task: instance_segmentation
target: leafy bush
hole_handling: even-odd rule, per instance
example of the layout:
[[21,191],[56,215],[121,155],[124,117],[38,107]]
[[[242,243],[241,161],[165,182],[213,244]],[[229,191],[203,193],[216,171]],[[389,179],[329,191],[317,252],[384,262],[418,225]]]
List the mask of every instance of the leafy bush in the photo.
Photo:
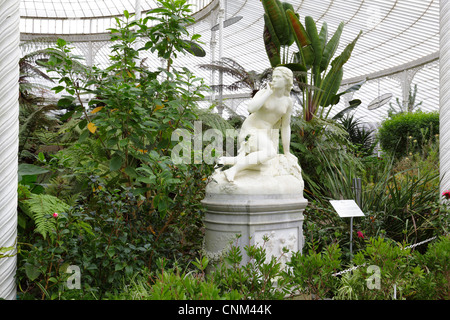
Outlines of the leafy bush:
[[50,299],[59,298],[59,293],[64,291],[66,277],[60,270],[63,265],[77,265],[80,269],[83,287],[81,292],[85,294],[94,294],[101,299],[106,293],[118,290],[123,277],[130,277],[146,266],[153,251],[154,235],[145,231],[145,225],[140,216],[131,210],[137,208],[137,201],[131,192],[117,190],[113,192],[100,190],[101,195],[97,199],[97,207],[79,205],[68,212],[60,212],[57,217],[48,217],[54,220],[54,228],[50,231],[47,240],[40,236],[35,238],[30,248],[22,247],[20,256],[24,269],[19,270],[23,284],[27,284],[27,279],[36,285],[23,286],[23,292],[33,292],[37,287],[43,292],[43,296]]
[[[182,271],[178,265],[168,269],[167,260],[160,257],[157,262],[157,270],[152,273],[144,272],[148,279],[141,276],[133,276],[129,285],[124,285],[124,291],[118,298],[170,300],[213,300],[222,299],[235,300],[282,299],[292,292],[291,278],[285,271],[279,258],[267,257],[265,247],[252,245],[244,247],[249,260],[247,264],[242,263],[243,255],[241,249],[233,244],[228,251],[223,254],[222,260],[209,267],[210,261],[205,257],[191,261],[197,270]],[[209,271],[205,272],[208,267]]]
[[332,275],[337,272],[341,265],[341,250],[337,244],[334,244],[326,246],[320,253],[310,248],[307,253],[302,254],[298,252],[293,255],[290,262],[287,265],[292,268],[291,271],[293,282],[297,285],[300,292],[309,295],[314,299],[324,299],[332,296],[334,291],[338,284],[339,279]]
[[264,245],[268,239],[266,237],[262,246],[251,245],[244,248],[244,249],[249,260],[246,264],[242,263],[243,255],[241,249],[237,246],[233,245],[225,254],[222,261],[214,267],[211,275],[223,294],[230,294],[234,291],[238,292],[243,299],[283,299],[291,290],[290,278],[286,276],[284,268],[279,257],[272,256],[268,258]]
[[417,288],[417,292],[414,298],[417,299],[429,299],[433,300],[440,299],[450,300],[450,237],[448,236],[442,236],[435,242],[429,245],[427,251],[422,255],[418,253],[418,263],[425,271],[423,275],[419,280]]
[[46,231],[49,235],[45,238],[40,234],[33,239],[33,243],[19,243],[18,266],[17,275],[20,291],[20,295],[27,299],[31,298],[52,299],[61,299],[67,289],[66,284],[69,275],[66,271],[68,266],[79,262],[73,260],[73,251],[77,249],[75,244],[80,240],[88,236],[94,236],[91,226],[85,221],[83,216],[73,215],[66,212],[59,212],[55,215],[46,215],[41,218],[51,219],[53,228]]
[[[169,260],[179,259],[184,263],[198,253],[201,245],[202,208],[200,203],[207,177],[213,168],[206,164],[175,163],[170,154],[177,141],[172,141],[172,135],[178,128],[193,133],[193,121],[197,119],[195,102],[202,97],[203,81],[192,74],[187,68],[176,69],[172,66],[178,54],[189,52],[198,39],[198,35],[189,35],[186,26],[193,21],[186,1],[160,0],[161,8],[151,10],[145,18],[136,21],[126,11],[124,20],[117,19],[118,29],[112,29],[110,66],[104,69],[84,66],[72,52],[70,45],[60,38],[55,48],[48,50],[50,57],[46,64],[48,70],[58,75],[55,93],[64,93],[57,106],[66,110],[67,130],[75,132],[64,148],[48,162],[40,159],[50,173],[39,193],[52,192],[51,200],[60,199],[57,195],[77,194],[77,198],[72,200],[73,208],[60,215],[57,225],[51,223],[37,235],[21,234],[28,244],[20,246],[23,266],[19,269],[22,292],[49,299],[58,298],[65,280],[59,275],[63,263],[80,266],[83,280],[82,296],[102,298],[119,290],[119,282],[146,267],[150,269],[155,266],[155,260],[164,255]],[[142,64],[137,64],[136,59],[141,50],[149,50],[167,61],[166,68],[150,71]],[[23,189],[25,197],[21,204],[25,210],[26,199],[50,198],[49,194],[36,196]],[[37,219],[44,221],[41,216],[47,213],[38,211]],[[87,104],[81,96],[91,96]],[[64,190],[58,187],[66,183]]]
[[[406,298],[414,293],[417,285],[417,280],[422,276],[422,270],[416,265],[416,261],[410,249],[406,249],[397,243],[385,238],[377,237],[379,238],[369,238],[365,249],[356,253],[353,262],[356,265],[360,267],[353,271],[353,275],[346,276],[339,289],[337,297],[345,299],[350,298],[364,300],[389,300],[394,298],[399,299]],[[348,286],[348,282],[352,283],[352,290],[350,291]]]
[[[179,54],[192,52],[192,46],[197,46],[199,35],[190,35],[185,27],[193,22],[187,1],[160,0],[161,8],[150,10],[145,18],[136,20],[125,11],[123,20],[116,17],[117,28],[111,29],[111,45],[110,66],[104,69],[95,66],[91,68],[83,66],[73,54],[70,45],[60,38],[56,48],[47,63],[48,70],[58,74],[58,85],[52,89],[56,92],[66,92],[57,104],[62,108],[71,107],[66,115],[75,120],[75,126],[80,133],[77,140],[68,148],[59,153],[60,169],[83,185],[83,195],[95,211],[100,193],[92,192],[87,182],[90,176],[97,176],[98,185],[110,191],[128,189],[138,200],[134,203],[128,203],[129,211],[124,218],[129,217],[132,212],[142,214],[146,221],[147,232],[155,236],[154,241],[164,246],[164,239],[171,227],[178,222],[187,229],[189,224],[198,226],[201,215],[200,201],[205,184],[203,180],[211,171],[213,167],[206,164],[177,163],[172,157],[172,151],[178,142],[173,140],[173,135],[181,129],[191,134],[194,130],[193,122],[197,119],[196,101],[203,98],[202,92],[205,88],[203,81],[186,68],[174,68],[174,62]],[[166,61],[166,67],[151,71],[142,64],[135,63],[143,50],[153,52]],[[81,97],[87,94],[93,97],[86,103]]]
[[427,113],[419,111],[412,113],[402,113],[395,115],[390,118],[383,121],[379,130],[378,135],[381,146],[383,150],[398,157],[408,155],[409,152],[415,152],[420,151],[421,146],[431,140],[436,139],[435,135],[439,134],[439,114],[436,112]]
[[189,272],[181,270],[179,266],[175,266],[171,268],[167,268],[167,261],[164,259],[159,259],[157,263],[158,266],[156,274],[152,274],[145,270],[140,274],[134,275],[129,283],[125,285],[122,293],[115,297],[121,299],[144,300],[235,300],[242,298],[235,290],[223,294],[211,277],[206,277],[205,272],[191,271]]

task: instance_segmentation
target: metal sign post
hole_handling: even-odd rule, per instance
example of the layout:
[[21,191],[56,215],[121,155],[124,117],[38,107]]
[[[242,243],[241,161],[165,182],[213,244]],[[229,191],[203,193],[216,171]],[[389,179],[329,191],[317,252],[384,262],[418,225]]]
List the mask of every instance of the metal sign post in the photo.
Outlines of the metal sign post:
[[364,216],[364,214],[354,200],[330,200],[330,202],[333,207],[341,218],[350,218],[350,255],[352,255],[352,244],[353,224],[353,217],[359,217]]

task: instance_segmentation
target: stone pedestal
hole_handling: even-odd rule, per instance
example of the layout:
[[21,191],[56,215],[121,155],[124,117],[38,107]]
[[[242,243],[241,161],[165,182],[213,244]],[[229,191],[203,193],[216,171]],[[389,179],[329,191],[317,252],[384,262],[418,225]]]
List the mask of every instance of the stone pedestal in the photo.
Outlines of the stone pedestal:
[[[228,182],[222,170],[216,171],[206,189],[205,198],[202,202],[206,209],[204,222],[206,230],[204,248],[208,257],[212,263],[219,261],[225,251],[229,249],[231,245],[238,245],[243,255],[242,265],[249,261],[244,249],[247,245],[264,245],[263,237],[267,236],[270,240],[264,244],[268,259],[272,256],[281,257],[284,246],[291,251],[301,251],[304,243],[303,230],[303,212],[307,205],[307,201],[303,196],[303,181],[301,175],[301,170],[296,161],[291,163],[284,155],[279,155],[259,170],[247,170],[236,176],[235,182]],[[284,262],[290,258],[290,254],[285,254],[281,261]]]
[[[239,195],[207,194],[203,202],[207,210],[204,221],[206,229],[204,248],[209,259],[213,262],[218,261],[226,250],[232,245],[238,245],[241,249],[243,256],[242,264],[246,264],[249,260],[245,253],[244,246],[255,245],[264,245],[263,237],[267,236],[270,240],[264,244],[268,258],[272,256],[279,257],[283,254],[283,246],[294,252],[302,249],[304,241],[303,232],[303,212],[308,202],[302,197],[291,195],[271,195],[265,194]],[[281,259],[283,263],[290,258],[290,252]],[[237,239],[236,235],[241,235]]]
[[[211,176],[211,182],[207,185],[205,198],[202,202],[206,209],[206,213],[204,221],[206,230],[205,235],[204,249],[212,264],[219,261],[225,252],[233,245],[239,246],[243,255],[242,264],[246,264],[249,259],[244,249],[248,245],[263,245],[266,250],[267,258],[282,256],[284,246],[292,252],[301,251],[303,247],[303,213],[308,202],[303,196],[303,190],[304,184],[301,175],[301,170],[295,159],[289,159],[283,155],[279,155],[257,170],[247,170],[237,175],[235,181],[229,182],[226,178],[224,172],[219,169]],[[290,258],[290,252],[281,259],[283,263]],[[268,236],[269,241],[264,244],[263,236]]]

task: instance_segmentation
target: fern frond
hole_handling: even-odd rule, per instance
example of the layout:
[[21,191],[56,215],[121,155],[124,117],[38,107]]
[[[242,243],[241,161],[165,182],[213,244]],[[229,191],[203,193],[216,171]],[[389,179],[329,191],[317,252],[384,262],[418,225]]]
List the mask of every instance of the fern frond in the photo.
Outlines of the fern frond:
[[55,228],[56,221],[51,215],[56,212],[58,213],[63,212],[69,210],[70,206],[63,201],[53,196],[45,194],[32,194],[32,196],[27,200],[25,202],[29,207],[30,212],[32,213],[33,217],[36,227],[35,231],[41,234],[45,239],[47,235],[51,230]]

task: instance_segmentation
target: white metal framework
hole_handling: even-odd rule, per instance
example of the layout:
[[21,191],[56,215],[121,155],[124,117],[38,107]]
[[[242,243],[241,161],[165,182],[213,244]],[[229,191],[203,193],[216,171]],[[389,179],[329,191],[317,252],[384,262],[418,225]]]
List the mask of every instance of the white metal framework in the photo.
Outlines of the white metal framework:
[[440,72],[440,106],[439,110],[440,114],[440,162],[441,194],[446,190],[450,189],[450,0],[441,0],[440,8],[441,6],[440,20],[441,36],[440,49],[441,53]]
[[[416,102],[422,102],[421,109],[427,111],[438,110],[439,75],[439,0],[373,0],[369,1],[353,0],[288,0],[300,15],[301,20],[307,15],[313,17],[319,26],[326,21],[330,35],[342,20],[346,23],[338,52],[362,30],[363,32],[344,71],[343,86],[368,78],[367,83],[357,92],[353,93],[353,98],[362,100],[361,106],[356,109],[355,116],[377,124],[384,119],[389,108],[389,103],[375,110],[367,110],[367,106],[380,95],[391,94],[392,98],[389,102],[395,104],[396,97],[404,101],[411,87],[418,84]],[[178,60],[180,65],[188,65],[201,76],[217,84],[218,74],[212,80],[209,72],[195,68],[200,64],[216,60],[221,56],[232,58],[247,69],[260,72],[269,66],[262,39],[263,25],[263,6],[259,0],[190,0],[197,21],[189,31],[201,34],[207,55],[202,58],[186,57]],[[104,63],[108,54],[106,29],[111,26],[114,17],[120,15],[125,9],[132,13],[137,0],[103,0],[99,1],[77,0],[21,0],[21,40],[27,40],[64,35],[69,40],[77,43],[81,53],[95,63]],[[239,92],[237,96],[232,92],[224,92],[226,104],[232,107],[242,114],[246,114],[246,99],[248,92]],[[222,29],[222,36],[219,30],[211,28],[219,23],[221,9],[225,21],[234,17],[243,17],[239,21]],[[140,0],[143,14],[156,5],[154,0]],[[342,99],[341,103],[333,109],[332,115],[345,107],[346,99]],[[153,63],[157,65],[161,62],[154,58]]]
[[19,121],[18,122],[19,107],[18,103],[19,57],[19,8],[17,0],[0,0],[0,68],[1,72],[0,77],[0,248],[4,249],[0,253],[7,256],[0,259],[0,298],[9,299],[15,299],[16,293],[15,275],[16,265],[15,247],[17,234],[17,193],[18,143]]

